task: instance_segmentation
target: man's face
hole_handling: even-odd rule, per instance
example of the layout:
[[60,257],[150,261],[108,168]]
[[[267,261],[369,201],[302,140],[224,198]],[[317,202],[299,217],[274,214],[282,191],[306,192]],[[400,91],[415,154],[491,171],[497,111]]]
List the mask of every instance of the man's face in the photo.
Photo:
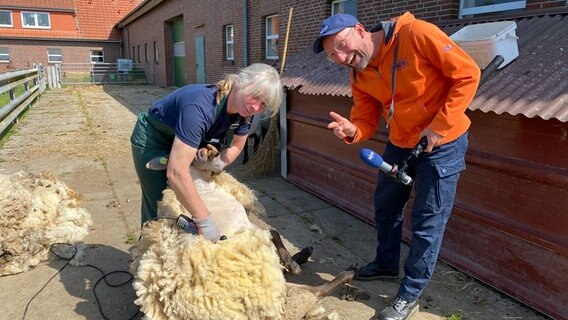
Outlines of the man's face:
[[365,52],[364,37],[364,28],[357,26],[345,29],[333,35],[327,36],[322,42],[324,50],[329,60],[335,63],[353,68],[357,70],[363,70],[368,64],[370,55]]

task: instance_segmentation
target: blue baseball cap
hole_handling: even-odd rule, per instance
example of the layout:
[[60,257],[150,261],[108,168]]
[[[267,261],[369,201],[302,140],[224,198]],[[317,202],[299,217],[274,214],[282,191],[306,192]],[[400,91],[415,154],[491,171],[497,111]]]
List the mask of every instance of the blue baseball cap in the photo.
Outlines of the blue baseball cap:
[[324,20],[321,24],[320,30],[318,38],[314,41],[313,46],[313,51],[316,55],[324,50],[322,45],[323,39],[327,36],[335,34],[347,28],[352,27],[359,23],[357,19],[353,16],[348,14],[336,14]]

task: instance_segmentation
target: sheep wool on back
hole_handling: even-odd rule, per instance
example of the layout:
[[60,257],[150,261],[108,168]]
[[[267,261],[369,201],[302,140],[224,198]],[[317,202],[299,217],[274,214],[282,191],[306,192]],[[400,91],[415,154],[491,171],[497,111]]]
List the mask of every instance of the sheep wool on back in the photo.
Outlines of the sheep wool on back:
[[[75,244],[80,243],[90,230],[92,223],[91,215],[83,206],[83,200],[81,196],[73,191],[65,184],[54,177],[51,173],[45,171],[39,174],[20,172],[9,175],[0,175],[0,276],[19,273],[46,261],[49,257],[50,246],[55,243],[64,243]],[[75,264],[82,263],[74,258],[70,263]],[[74,257],[82,257],[81,252]]]
[[139,305],[147,318],[156,320],[167,319],[207,320],[244,319],[282,319],[286,293],[285,280],[281,269],[279,260],[267,230],[253,230],[245,229],[230,236],[225,240],[214,243],[207,241],[203,237],[185,233],[170,220],[159,220],[148,223],[143,229],[141,239],[133,250],[135,272],[136,276],[133,286],[138,297],[135,303]]

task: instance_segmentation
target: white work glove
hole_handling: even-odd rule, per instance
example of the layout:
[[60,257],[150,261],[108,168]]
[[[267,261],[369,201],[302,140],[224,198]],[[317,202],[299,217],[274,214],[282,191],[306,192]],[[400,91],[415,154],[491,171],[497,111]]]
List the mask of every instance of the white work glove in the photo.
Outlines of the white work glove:
[[194,218],[193,220],[197,226],[200,234],[205,238],[210,241],[214,242],[218,241],[220,237],[220,233],[210,213],[207,218],[201,219],[196,219]]
[[[226,165],[220,156],[219,152],[213,147],[208,145],[208,148],[202,148],[198,150],[194,159],[193,164],[197,169],[210,171],[215,172],[219,172],[223,171],[223,170]],[[215,154],[217,155],[211,158],[211,154]]]

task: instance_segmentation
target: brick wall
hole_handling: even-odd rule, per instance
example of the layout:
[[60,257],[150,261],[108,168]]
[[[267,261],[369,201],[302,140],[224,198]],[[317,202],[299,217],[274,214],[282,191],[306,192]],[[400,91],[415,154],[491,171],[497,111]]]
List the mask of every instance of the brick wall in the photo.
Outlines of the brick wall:
[[[184,10],[183,1],[165,1],[144,15],[143,19],[136,19],[121,30],[121,35],[123,42],[123,47],[124,57],[132,59],[132,47],[140,46],[142,49],[146,43],[149,48],[149,63],[153,64],[154,80],[155,84],[163,87],[173,85],[173,47],[171,23],[169,22],[182,14]],[[157,44],[158,50],[158,61],[154,62],[155,55],[153,46],[154,40]],[[188,52],[186,47],[186,58]]]
[[[205,40],[205,82],[212,83],[218,81],[227,73],[232,73],[243,67],[245,62],[244,49],[243,0],[225,0],[223,1],[202,1],[190,3],[183,1],[170,1],[164,2],[156,7],[141,18],[134,20],[122,29],[123,46],[126,58],[133,45],[143,47],[146,42],[152,48],[154,40],[158,43],[160,60],[154,67],[154,84],[161,86],[168,86],[173,85],[173,75],[172,66],[173,56],[171,32],[168,22],[181,15],[183,19],[187,77],[188,83],[195,83],[196,79],[195,56],[195,38],[202,35]],[[278,1],[268,0],[254,1],[249,0],[248,27],[249,39],[248,64],[256,62],[265,62],[264,57],[264,17],[273,14],[278,14]],[[234,32],[234,61],[227,61],[225,57],[224,26],[233,24]],[[153,62],[153,51],[149,60]]]
[[120,45],[118,42],[111,43],[89,42],[42,41],[32,40],[12,40],[0,39],[0,47],[9,47],[10,63],[0,63],[0,73],[6,72],[16,69],[27,69],[32,67],[34,63],[39,64],[43,64],[44,66],[51,65],[48,61],[47,52],[48,48],[61,48],[63,63],[90,63],[90,50],[103,50],[104,54],[105,62],[115,62],[121,56]]
[[47,48],[62,48],[63,63],[90,63],[90,50],[103,50],[106,62],[114,62],[121,56],[119,35],[113,25],[143,0],[79,0],[66,2],[66,6],[62,6],[65,10],[54,11],[49,9],[55,3],[48,3],[39,0],[26,3],[32,8],[26,11],[36,11],[33,8],[48,8],[50,18],[51,27],[47,29],[33,28],[22,28],[21,9],[17,9],[18,1],[0,1],[0,8],[12,11],[12,27],[0,27],[0,46],[9,48],[10,63],[0,63],[0,72],[5,72],[9,70],[30,68],[35,62],[47,65]]

